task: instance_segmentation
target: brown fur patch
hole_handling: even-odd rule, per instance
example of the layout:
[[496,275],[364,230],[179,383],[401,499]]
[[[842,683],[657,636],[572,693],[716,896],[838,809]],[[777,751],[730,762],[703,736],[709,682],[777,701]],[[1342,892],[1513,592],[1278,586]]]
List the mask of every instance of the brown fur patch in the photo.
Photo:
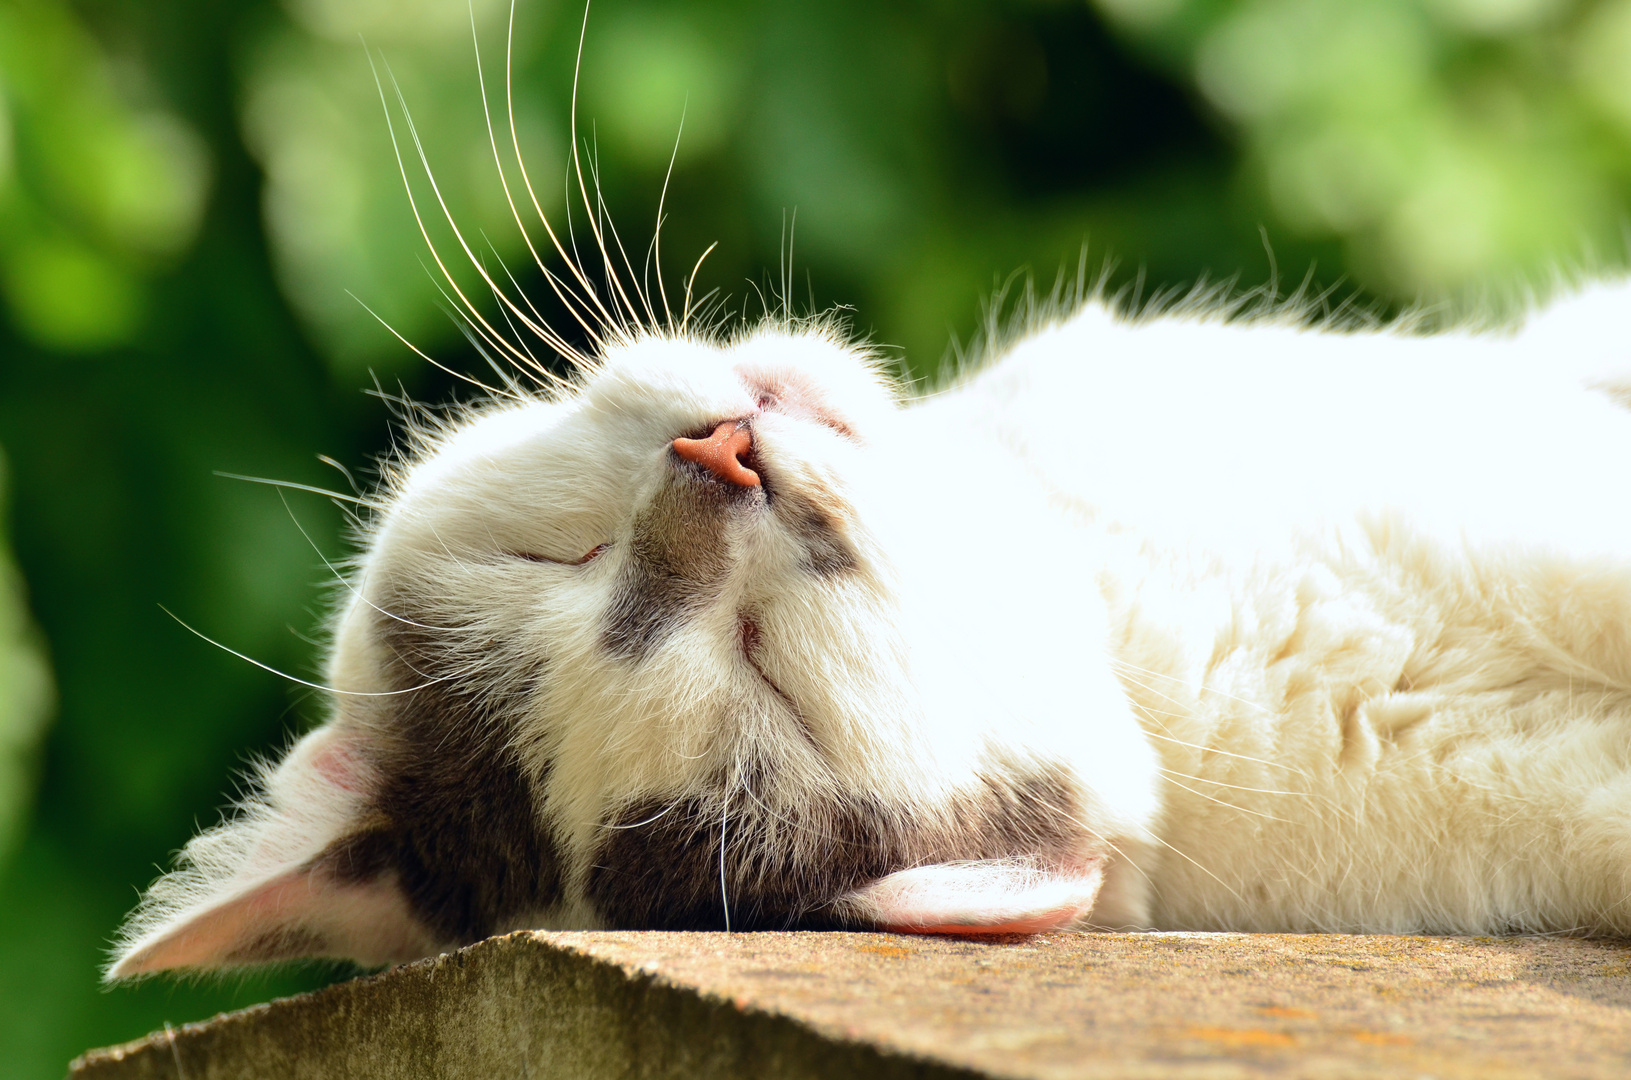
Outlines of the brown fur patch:
[[591,861],[586,895],[610,926],[634,929],[702,930],[725,928],[727,899],[731,930],[830,928],[841,925],[827,909],[837,897],[895,871],[946,861],[1024,856],[1066,861],[1092,840],[1076,822],[1080,807],[1076,786],[1066,773],[1044,769],[1022,776],[990,776],[964,795],[941,821],[916,821],[864,793],[840,799],[778,797],[769,787],[775,773],[762,767],[738,786],[719,778],[720,798],[648,799],[627,806],[613,819]]
[[744,499],[763,498],[758,489],[745,489],[694,475],[699,469],[677,469],[674,477],[639,514],[634,524],[628,561],[605,619],[601,637],[608,651],[619,659],[637,661],[647,656],[691,614],[715,598],[732,564],[729,518],[732,505]]
[[831,577],[853,571],[857,564],[858,556],[837,519],[815,502],[801,495],[783,494],[777,502],[777,515],[799,541],[805,552],[807,568],[818,576]]
[[[514,722],[527,706],[539,663],[502,642],[473,643],[449,615],[400,593],[381,604],[398,618],[380,615],[376,630],[392,659],[389,682],[412,693],[380,699],[387,711],[378,723],[377,766],[384,783],[375,800],[375,819],[356,834],[334,844],[322,857],[326,869],[342,881],[370,880],[393,868],[412,910],[442,941],[475,941],[558,900],[561,882],[559,851],[541,823],[536,793],[513,748]],[[506,675],[531,670],[531,677],[506,678],[510,693],[494,693],[490,680],[467,670],[472,655],[503,665]]]

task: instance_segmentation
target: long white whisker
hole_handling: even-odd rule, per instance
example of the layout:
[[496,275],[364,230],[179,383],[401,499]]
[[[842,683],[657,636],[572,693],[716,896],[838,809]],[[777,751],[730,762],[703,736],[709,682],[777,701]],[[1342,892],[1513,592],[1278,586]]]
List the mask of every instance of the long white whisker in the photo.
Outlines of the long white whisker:
[[[594,186],[598,219],[604,222],[604,230],[611,238],[613,247],[621,259],[629,277],[629,284],[646,315],[646,324],[655,326],[657,322],[654,310],[647,295],[639,286],[638,277],[612,219],[604,199],[601,185],[597,143],[596,155],[590,168],[590,175]],[[633,321],[640,323],[637,312]]]
[[[526,347],[509,316],[505,306],[501,303],[499,309],[516,340],[502,339],[506,350],[505,358],[513,368],[526,374],[540,387],[565,386],[566,382],[535,359]],[[502,371],[499,365],[483,343],[492,344],[493,335],[485,334],[465,316],[452,296],[433,279],[433,283],[448,305],[443,310],[488,364],[512,390],[512,395],[519,400],[529,400]],[[500,396],[497,391],[484,387],[491,396]],[[471,377],[465,381],[476,382]]]
[[683,797],[675,800],[657,814],[638,822],[626,824],[599,823],[598,828],[610,830],[622,830],[638,828],[654,823],[669,814],[684,802]]
[[1172,778],[1173,774],[1167,770],[1161,770],[1166,774],[1167,782],[1198,797],[1214,803],[1237,811],[1268,820],[1284,823],[1288,820],[1265,812],[1252,810],[1196,790],[1185,785]]
[[[383,87],[370,52],[369,60],[376,82],[398,166],[415,220],[432,258],[462,307],[495,348],[521,359],[519,351],[492,327],[465,294],[443,261],[439,251],[430,237],[408,177]],[[493,283],[475,256],[458,227],[437,183],[404,96],[387,61],[386,69],[391,78],[394,93],[403,112],[405,125],[434,196],[458,244],[476,271],[500,297],[503,303],[512,308],[534,333],[554,347],[554,332],[546,327],[534,325]],[[569,361],[578,355],[569,346],[563,354]]]
[[317,461],[330,466],[340,472],[352,488],[354,494],[361,495],[361,489],[349,469],[342,463],[336,459],[326,454],[318,454]]
[[669,330],[673,330],[673,319],[666,290],[662,269],[660,250],[660,241],[667,193],[677,158],[677,154],[683,134],[684,123],[688,110],[688,95],[682,106],[682,111],[674,144],[660,193],[652,245],[659,293],[665,317],[665,324]]
[[439,629],[400,616],[376,604],[365,596],[328,558],[310,535],[293,511],[286,498],[280,490],[279,496],[290,519],[333,576],[359,601],[386,617],[408,626],[433,631]]
[[374,501],[364,497],[347,495],[311,485],[288,481],[238,474],[222,471],[214,471],[213,475],[224,478],[288,489],[304,491],[379,511],[386,509],[386,504]]
[[[547,322],[515,277],[505,260],[489,239],[488,248],[501,267],[510,285],[526,304],[539,322]],[[526,352],[539,374],[561,386],[570,385],[569,381],[562,378],[537,359],[525,343],[524,339],[506,313],[500,308],[517,341]],[[591,363],[580,354],[580,358],[570,361],[580,371]],[[546,269],[543,274],[550,280],[553,288],[556,277]],[[484,231],[483,238],[487,239]]]
[[[453,370],[431,357],[407,339],[367,304],[348,291],[347,294],[361,306],[393,336],[421,359],[439,370],[484,392],[498,397],[500,392],[467,374]],[[433,280],[433,284],[440,290],[440,285]]]
[[628,297],[616,273],[595,214],[595,203],[590,200],[583,174],[581,158],[577,136],[577,106],[584,45],[592,0],[586,0],[575,63],[569,117],[569,130],[572,144],[571,163],[584,209],[604,267],[609,286],[617,296],[631,321],[639,323],[638,312]]
[[[693,289],[696,276],[706,258],[718,245],[717,241],[708,246],[696,261],[685,282],[685,300],[681,324],[681,333],[685,332],[688,328],[693,309]],[[709,295],[714,295],[711,290]]]
[[730,933],[731,926],[726,873],[726,848],[729,802],[728,798],[722,801],[721,834],[719,861],[719,878],[724,921],[724,930]]
[[380,692],[363,692],[342,690],[306,680],[281,671],[225,645],[196,629],[162,605],[157,606],[189,632],[219,649],[243,661],[292,683],[328,693],[354,697],[372,698],[398,696],[415,692],[448,680],[449,676],[432,679],[425,683],[404,689]]
[[[500,312],[517,343],[527,356],[529,363],[522,371],[536,382],[551,384],[558,386],[568,385],[566,381],[547,368],[537,357],[528,346],[525,339],[506,310],[500,307]],[[489,241],[489,247],[511,285],[519,290],[519,287],[508,267]],[[496,359],[488,358],[489,364],[493,366],[495,371],[499,371]],[[500,373],[500,377],[509,382],[513,382],[512,378]]]
[[[1258,703],[1229,693],[1204,682],[1201,687],[1202,692],[1209,692],[1257,710],[1268,715],[1273,711]],[[1147,675],[1176,682],[1186,681],[1170,675],[1137,666],[1113,656],[1110,661],[1114,666],[1140,672]],[[1145,687],[1153,692],[1153,687]]]
[[1234,897],[1237,901],[1242,899],[1238,891],[1233,888],[1214,872],[1184,852],[1168,842],[1157,836],[1153,838],[1163,847],[1182,858],[1214,880]]
[[[598,306],[598,301],[585,280],[583,284],[589,295],[587,300],[549,271],[537,250],[515,202],[498,148],[491,114],[472,3],[470,7],[472,38],[475,47],[477,74],[490,146],[503,191],[514,221],[533,260],[562,304],[594,342],[600,343],[599,328],[589,325],[582,311],[594,317],[591,304]],[[515,4],[512,0],[509,13],[505,69],[506,105],[512,145],[526,188],[540,219],[557,251],[576,274],[577,266],[566,255],[532,191],[521,153],[514,115],[511,74]],[[569,358],[581,363],[581,355],[570,349]],[[537,320],[544,325],[549,325],[540,313]],[[559,334],[554,334],[560,344],[566,344]],[[536,307],[528,300],[528,306],[536,313]],[[553,341],[550,346],[560,351]]]
[[1310,797],[1310,793],[1259,788],[1227,783],[1205,777],[1161,767],[1158,771],[1198,782],[1241,791],[1274,795],[1293,796],[1305,798]]
[[[599,313],[598,318],[604,330],[616,329],[620,323],[604,305],[592,283],[583,272],[573,243],[573,254],[568,254],[542,209],[533,187],[520,150],[514,115],[513,74],[513,39],[515,0],[511,0],[508,35],[506,45],[506,106],[512,145],[521,177],[530,200],[554,247],[584,290],[590,303]],[[572,308],[574,316],[595,341],[600,341],[598,334]],[[545,265],[533,250],[534,260],[542,270]],[[586,4],[582,34],[586,33],[588,9]],[[574,119],[577,78],[575,73],[573,99]],[[570,235],[570,202],[567,198],[568,228]],[[580,32],[579,54],[581,63],[582,36]],[[576,153],[574,128],[572,153]]]
[[[513,379],[505,373],[497,358],[493,356],[482,339],[465,319],[460,318],[459,313],[450,307],[442,307],[444,312],[481,358],[500,378],[508,388],[505,394],[492,393],[493,397],[506,396],[522,402],[531,400]],[[512,362],[512,366],[524,372],[541,388],[548,387],[549,383],[524,366]]]
[[1104,844],[1147,879],[1150,875],[1145,871],[1117,845],[1102,833],[1094,829],[1078,816],[1053,802],[1040,796],[1032,795],[1034,801],[1073,823],[1095,839]]

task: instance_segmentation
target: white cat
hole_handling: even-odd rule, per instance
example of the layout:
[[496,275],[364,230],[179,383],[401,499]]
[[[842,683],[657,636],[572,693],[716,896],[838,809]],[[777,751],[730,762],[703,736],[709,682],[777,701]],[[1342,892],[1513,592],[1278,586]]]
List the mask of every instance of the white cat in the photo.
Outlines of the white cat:
[[586,357],[490,280],[507,318],[577,365],[559,385],[466,302],[472,334],[541,380],[531,391],[507,377],[488,403],[411,432],[413,446],[386,474],[332,639],[333,717],[265,771],[235,817],[195,838],[126,924],[109,978],[328,955],[373,964],[409,960],[516,927],[864,928],[985,934],[1071,928],[1631,933],[1631,410],[1631,284],[1586,289],[1507,334],[1309,327],[1293,309],[1232,319],[1205,301],[1129,318],[1099,300],[1040,314],[950,386],[912,397],[832,321],[772,318],[730,337],[691,329],[689,288],[681,318],[621,280],[581,172],[576,179],[606,276],[599,289],[548,232],[568,269],[545,279],[597,343]]
[[515,927],[772,928],[818,926],[985,933],[1081,926],[1214,930],[1631,933],[1631,410],[1631,288],[1596,287],[1541,312],[1518,334],[1319,330],[1276,316],[1231,321],[1198,307],[1127,319],[1100,302],[1043,319],[952,386],[913,399],[829,322],[769,321],[726,339],[664,328],[617,333],[568,386],[488,403],[433,431],[388,475],[333,641],[334,718],[298,743],[233,819],[197,837],[132,917],[109,976],[330,955],[372,964],[412,959]]

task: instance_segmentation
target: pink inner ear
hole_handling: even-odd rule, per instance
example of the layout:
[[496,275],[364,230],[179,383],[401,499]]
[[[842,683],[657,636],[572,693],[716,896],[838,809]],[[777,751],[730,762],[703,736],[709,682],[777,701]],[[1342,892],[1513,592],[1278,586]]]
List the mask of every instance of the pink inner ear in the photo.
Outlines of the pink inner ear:
[[1022,862],[996,860],[926,866],[891,874],[839,900],[840,911],[894,933],[982,935],[1041,932],[1066,927],[1085,919],[1091,911],[1103,878],[1102,859],[1065,870],[1043,870]]
[[109,971],[110,978],[127,978],[175,968],[218,968],[318,956],[352,959],[366,967],[415,959],[438,951],[437,944],[412,912],[393,878],[341,885],[303,866],[279,875],[182,920],[138,945]]

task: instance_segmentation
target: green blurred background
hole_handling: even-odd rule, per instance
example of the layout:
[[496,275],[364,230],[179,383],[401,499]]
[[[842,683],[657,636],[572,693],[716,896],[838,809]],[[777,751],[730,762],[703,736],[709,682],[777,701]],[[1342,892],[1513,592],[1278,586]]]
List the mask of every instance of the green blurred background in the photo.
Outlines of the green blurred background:
[[[216,471],[343,485],[323,453],[363,473],[389,442],[390,412],[367,388],[448,401],[458,384],[415,357],[361,305],[455,369],[480,363],[446,314],[398,175],[369,53],[399,82],[447,200],[489,267],[507,265],[535,296],[543,290],[503,201],[477,90],[473,19],[496,108],[501,85],[506,2],[501,0],[0,0],[0,487],[7,509],[0,551],[0,1077],[56,1078],[75,1052],[347,974],[331,967],[214,982],[100,990],[96,976],[108,938],[144,883],[230,797],[234,772],[322,717],[322,701],[192,637],[159,608],[278,668],[312,677],[329,559],[343,553],[343,516],[323,499],[219,478]],[[1049,283],[1081,255],[1148,293],[1205,279],[1311,281],[1372,307],[1481,302],[1568,269],[1622,265],[1631,192],[1631,0],[596,0],[584,53],[579,132],[593,144],[609,209],[640,258],[684,110],[663,235],[670,281],[717,240],[698,282],[752,313],[778,274],[790,230],[797,304],[853,306],[855,326],[925,374],[980,327],[982,304],[1018,269]],[[563,213],[568,107],[581,7],[558,0],[523,0],[515,18],[515,126],[546,211]]]

